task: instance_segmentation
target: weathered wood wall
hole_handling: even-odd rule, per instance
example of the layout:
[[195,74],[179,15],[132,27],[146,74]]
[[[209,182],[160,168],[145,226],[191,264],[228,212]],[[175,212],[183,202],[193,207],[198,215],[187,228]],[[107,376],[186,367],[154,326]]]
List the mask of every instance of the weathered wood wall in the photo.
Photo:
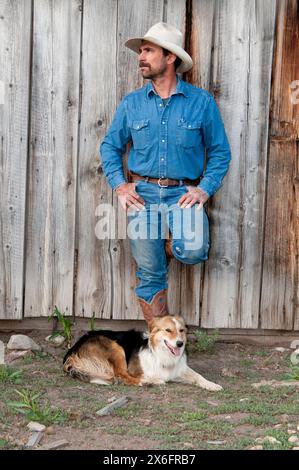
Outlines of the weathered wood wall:
[[[116,106],[125,94],[143,84],[137,65],[137,57],[122,45],[127,38],[143,34],[155,22],[164,20],[184,31],[187,49],[196,63],[184,79],[213,92],[221,111],[232,148],[231,167],[222,187],[209,203],[212,244],[210,259],[204,265],[186,266],[172,260],[169,276],[170,307],[173,312],[181,312],[189,324],[206,327],[293,330],[299,330],[299,284],[298,280],[299,226],[298,188],[299,182],[299,102],[299,93],[295,94],[294,82],[299,79],[299,19],[298,2],[293,0],[0,0],[0,318],[47,317],[55,305],[70,315],[89,317],[94,313],[102,319],[142,319],[134,294],[135,268],[127,239],[98,240],[95,234],[97,219],[96,207],[102,202],[111,203],[117,211],[118,201],[108,185],[99,165],[98,147],[113,117]],[[126,227],[126,219],[124,213],[117,228],[119,232]]]

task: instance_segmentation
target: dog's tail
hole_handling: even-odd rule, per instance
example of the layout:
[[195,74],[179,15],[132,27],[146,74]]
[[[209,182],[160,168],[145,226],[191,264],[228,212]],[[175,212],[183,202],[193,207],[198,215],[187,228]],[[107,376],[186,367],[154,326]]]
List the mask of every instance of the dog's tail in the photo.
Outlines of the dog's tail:
[[101,361],[90,358],[79,357],[77,354],[72,354],[67,357],[62,369],[72,377],[77,378],[85,382],[95,383],[102,384],[110,384],[114,383],[114,374],[112,366],[110,365],[108,361]]

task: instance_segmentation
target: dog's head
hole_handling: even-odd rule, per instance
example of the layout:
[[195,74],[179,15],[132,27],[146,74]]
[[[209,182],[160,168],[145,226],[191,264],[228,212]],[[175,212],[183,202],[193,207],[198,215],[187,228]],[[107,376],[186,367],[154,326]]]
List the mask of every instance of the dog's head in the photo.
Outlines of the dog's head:
[[172,316],[168,315],[163,317],[155,317],[149,325],[150,331],[150,335],[149,337],[150,343],[153,349],[162,351],[166,354],[170,355],[170,357],[177,358],[181,357],[184,351],[187,339],[187,329],[184,321],[181,316]]

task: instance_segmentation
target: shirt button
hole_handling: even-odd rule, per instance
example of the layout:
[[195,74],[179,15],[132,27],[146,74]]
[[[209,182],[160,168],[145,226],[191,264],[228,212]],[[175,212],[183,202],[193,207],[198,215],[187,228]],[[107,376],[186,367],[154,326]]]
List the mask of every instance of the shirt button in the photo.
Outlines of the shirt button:
[[191,125],[188,125],[188,128],[191,128]]
[[165,124],[165,121],[163,121],[162,124]]
[[162,143],[164,143],[166,141],[162,139]]
[[161,158],[161,161],[164,161],[164,158]]
[[162,105],[160,102],[159,106],[161,107]]

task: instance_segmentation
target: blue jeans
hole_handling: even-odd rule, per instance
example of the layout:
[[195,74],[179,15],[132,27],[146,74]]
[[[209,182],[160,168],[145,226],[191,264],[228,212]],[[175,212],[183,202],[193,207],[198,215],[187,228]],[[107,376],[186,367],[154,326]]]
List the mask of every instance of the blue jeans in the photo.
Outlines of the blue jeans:
[[196,264],[208,259],[209,245],[209,221],[204,208],[197,210],[198,204],[194,204],[191,208],[180,208],[177,203],[181,196],[188,191],[186,185],[161,187],[157,184],[139,180],[136,184],[136,192],[145,200],[145,209],[140,211],[128,211],[128,233],[132,254],[137,264],[137,270],[136,274],[139,282],[135,292],[138,297],[150,302],[156,293],[167,288],[168,284],[168,265],[164,249],[165,241],[170,231],[172,238],[172,251],[175,258],[184,264]]

